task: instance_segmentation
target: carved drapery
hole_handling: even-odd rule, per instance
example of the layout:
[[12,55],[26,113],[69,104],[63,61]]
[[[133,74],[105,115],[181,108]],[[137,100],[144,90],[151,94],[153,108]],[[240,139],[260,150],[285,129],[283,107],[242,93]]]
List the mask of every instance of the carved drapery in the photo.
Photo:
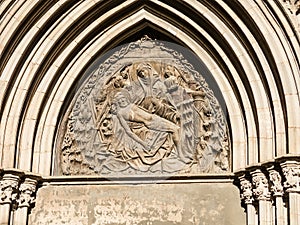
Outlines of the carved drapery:
[[161,42],[151,40],[146,37],[139,41],[122,47],[91,73],[78,92],[66,115],[66,128],[62,129],[63,139],[59,144],[60,172],[65,175],[88,174],[114,175],[119,174],[153,174],[188,173],[223,173],[229,171],[229,151],[230,147],[228,130],[221,107],[202,75],[178,52],[166,46]]

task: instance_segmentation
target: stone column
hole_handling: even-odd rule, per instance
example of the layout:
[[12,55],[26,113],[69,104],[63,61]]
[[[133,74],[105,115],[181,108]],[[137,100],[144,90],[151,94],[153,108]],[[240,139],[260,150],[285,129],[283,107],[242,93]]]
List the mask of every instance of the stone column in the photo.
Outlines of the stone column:
[[279,172],[273,167],[275,166],[272,166],[268,168],[270,183],[271,181],[271,190],[275,203],[275,211],[276,225],[286,225],[287,223],[287,212],[284,206],[283,197],[284,192],[283,189],[281,176]]
[[284,189],[285,187],[287,194],[288,192],[289,206],[289,224],[292,225],[299,225],[300,223],[300,163],[296,161],[286,161],[282,163],[281,162],[281,167],[286,180],[284,183]]
[[12,204],[14,204],[18,193],[18,187],[20,179],[19,176],[18,176],[11,174],[4,174],[2,179],[0,182],[0,225],[5,225],[9,224]]
[[14,223],[20,225],[26,225],[27,223],[28,217],[28,213],[31,207],[35,200],[35,195],[37,183],[37,181],[33,179],[27,178],[25,178],[24,182],[20,185],[19,192],[19,197],[17,201],[18,205],[18,207],[14,215]]
[[272,225],[273,221],[272,205],[271,200],[271,195],[269,191],[269,184],[268,180],[264,174],[260,169],[257,169],[251,172],[253,185],[254,187],[253,191],[254,195],[258,201],[258,206],[259,224],[262,225]]
[[244,200],[245,206],[246,204],[247,220],[247,225],[257,225],[258,223],[256,211],[255,207],[253,204],[254,199],[253,198],[252,185],[250,181],[245,178],[245,175],[243,175],[239,177],[239,179],[241,187],[241,199]]

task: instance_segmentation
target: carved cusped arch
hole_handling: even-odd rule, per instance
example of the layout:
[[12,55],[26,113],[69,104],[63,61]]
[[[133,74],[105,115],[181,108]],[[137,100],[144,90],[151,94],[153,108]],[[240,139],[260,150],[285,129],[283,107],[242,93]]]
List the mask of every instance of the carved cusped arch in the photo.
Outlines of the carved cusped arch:
[[229,132],[224,114],[217,99],[200,71],[196,71],[191,63],[185,59],[178,45],[160,41],[152,40],[146,36],[140,40],[124,45],[114,52],[102,63],[95,65],[96,69],[87,75],[74,97],[64,117],[59,136],[63,138],[57,142],[57,158],[59,162],[57,166],[57,173],[65,175],[106,175],[110,176],[121,175],[172,174],[225,173],[230,171],[230,150]]

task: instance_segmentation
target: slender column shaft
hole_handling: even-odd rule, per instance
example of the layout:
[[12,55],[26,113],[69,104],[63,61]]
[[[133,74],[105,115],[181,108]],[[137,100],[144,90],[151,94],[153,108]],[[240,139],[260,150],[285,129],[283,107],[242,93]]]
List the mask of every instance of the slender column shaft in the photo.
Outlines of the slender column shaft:
[[276,225],[287,225],[287,210],[285,209],[283,200],[281,196],[275,198],[275,202],[276,206],[275,205],[276,215],[275,213],[276,217]]
[[290,221],[290,225],[299,225],[300,223],[300,194],[298,193],[291,192],[290,194],[289,192],[289,209]]
[[14,224],[21,225],[27,225],[28,207],[27,209],[27,207],[20,207],[22,208],[18,208],[14,214]]
[[0,225],[7,225],[9,224],[10,214],[10,204],[1,204],[0,207]]
[[258,216],[257,216],[255,207],[251,204],[247,204],[247,225],[258,225]]
[[272,217],[273,219],[272,210],[272,205],[270,201],[262,200],[260,200],[259,203],[259,224],[262,225],[272,225]]
[[269,190],[269,185],[268,180],[265,175],[260,169],[257,169],[253,171],[252,170],[251,175],[252,175],[253,191],[255,197],[258,202],[259,225],[272,225],[273,211],[272,212],[271,194]]
[[299,159],[297,156],[296,160],[291,160],[282,162],[281,164],[282,170],[286,180],[284,183],[284,186],[288,194],[289,202],[288,207],[289,205],[289,225],[299,225],[300,223],[300,164]]

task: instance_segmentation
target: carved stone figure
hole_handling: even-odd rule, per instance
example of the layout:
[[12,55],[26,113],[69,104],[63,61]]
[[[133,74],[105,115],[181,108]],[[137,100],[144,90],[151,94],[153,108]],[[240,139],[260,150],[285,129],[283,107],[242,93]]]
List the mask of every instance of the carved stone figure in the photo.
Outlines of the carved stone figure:
[[7,174],[9,175],[4,175],[4,176],[0,182],[0,204],[11,204],[16,200],[18,193],[19,177],[12,175]]
[[253,192],[257,199],[258,200],[269,200],[271,196],[271,194],[269,191],[269,185],[268,180],[265,175],[262,172],[256,171],[252,174],[252,180],[254,187]]
[[228,130],[223,113],[216,99],[203,78],[182,56],[173,50],[165,47],[162,43],[145,38],[141,41],[129,44],[109,58],[94,71],[80,90],[68,114],[67,123],[60,146],[60,170],[64,175],[87,174],[103,174],[107,175],[132,174],[197,173],[223,173],[229,171],[229,151],[230,147]]
[[274,170],[270,170],[269,174],[270,176],[270,180],[272,184],[271,189],[272,192],[274,196],[282,196],[283,194],[283,187],[281,181],[282,181],[281,176],[278,171],[277,171],[273,169]]
[[245,204],[252,204],[253,200],[254,202],[253,195],[252,186],[251,182],[244,178],[242,178],[240,179],[241,191],[242,191],[241,196],[241,200],[242,198],[245,202]]
[[295,164],[289,164],[291,165],[284,166],[282,169],[284,175],[286,180],[284,183],[284,187],[289,191],[300,191],[300,166]]
[[24,183],[21,184],[19,188],[19,199],[17,200],[18,202],[18,207],[30,207],[35,201],[35,196],[37,181],[27,178],[26,178],[24,182]]

